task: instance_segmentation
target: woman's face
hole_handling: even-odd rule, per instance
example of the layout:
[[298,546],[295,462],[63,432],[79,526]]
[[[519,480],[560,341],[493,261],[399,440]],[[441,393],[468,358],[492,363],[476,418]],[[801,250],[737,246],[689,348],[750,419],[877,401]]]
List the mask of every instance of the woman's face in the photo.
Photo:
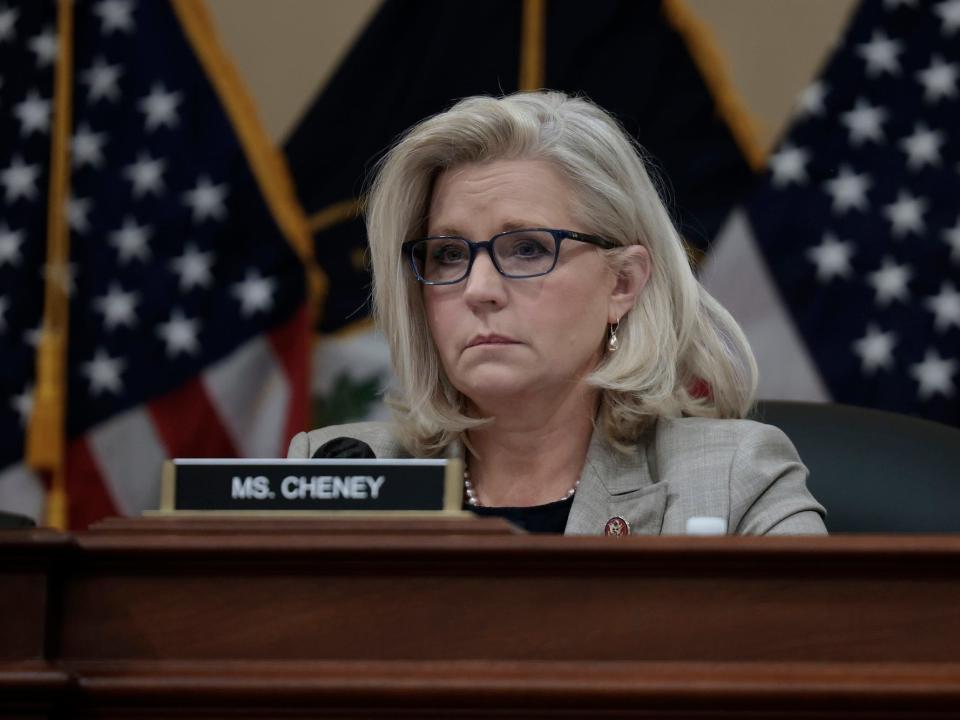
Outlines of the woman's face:
[[[423,297],[429,328],[445,370],[453,385],[479,408],[502,406],[503,400],[535,399],[542,394],[565,393],[592,371],[600,360],[608,323],[615,322],[623,312],[611,299],[618,281],[595,246],[565,238],[555,270],[541,277],[512,279],[500,276],[485,250],[479,251],[469,276],[457,285],[423,286]],[[536,227],[601,233],[603,228],[585,228],[573,218],[573,195],[565,180],[548,162],[524,160],[504,160],[458,166],[441,173],[435,184],[429,210],[428,235],[457,235],[479,242],[505,230]]]

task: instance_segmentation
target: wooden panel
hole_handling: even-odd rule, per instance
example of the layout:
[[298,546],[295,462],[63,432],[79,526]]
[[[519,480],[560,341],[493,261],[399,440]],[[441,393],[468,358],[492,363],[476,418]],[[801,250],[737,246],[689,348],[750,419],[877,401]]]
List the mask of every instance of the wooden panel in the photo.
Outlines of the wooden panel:
[[81,690],[104,717],[126,717],[131,708],[137,708],[137,717],[170,717],[175,707],[177,717],[235,717],[245,712],[255,717],[291,716],[324,718],[407,717],[461,717],[480,718],[531,717],[596,718],[600,717],[821,718],[952,718],[960,704],[960,669],[959,665],[743,663],[584,663],[474,662],[182,663],[99,664],[82,670]]
[[229,658],[368,659],[691,660],[960,661],[955,629],[960,627],[960,589],[935,580],[884,581],[840,578],[777,582],[742,578],[574,577],[542,571],[525,575],[491,573],[471,576],[418,574],[377,576],[386,568],[370,567],[371,576],[328,574],[318,567],[305,567],[299,575],[259,574],[255,568],[237,568],[230,575],[211,567],[201,574],[96,576],[75,579],[67,596],[62,655],[68,658]]
[[69,536],[46,530],[5,530],[0,533],[0,718],[42,718],[50,716],[68,691],[70,676],[68,672],[48,659],[49,648],[59,624],[59,570],[72,545]]
[[51,611],[48,585],[52,582],[52,570],[71,546],[70,537],[50,530],[26,530],[5,530],[0,533],[0,640],[0,662],[24,660],[39,660],[44,657],[48,615]]
[[393,519],[375,522],[305,516],[280,516],[273,512],[265,512],[258,516],[241,518],[219,513],[189,516],[182,514],[165,516],[157,515],[140,518],[108,518],[90,528],[98,533],[175,534],[238,534],[238,522],[247,533],[258,535],[268,534],[287,535],[298,533],[369,536],[373,532],[378,535],[406,534],[429,535],[512,535],[523,534],[520,530],[501,518],[487,518]]
[[[613,541],[604,538],[340,536],[294,533],[284,536],[87,536],[79,539],[86,561],[72,571],[66,597],[62,656],[103,660],[115,658],[238,659],[450,660],[733,661],[960,662],[960,651],[953,628],[960,628],[960,567],[942,560],[943,546],[928,538],[870,545],[861,538],[649,538]],[[942,540],[958,551],[957,538]]]
[[[117,521],[76,537],[37,534],[0,546],[0,578],[11,581],[1,616],[0,716],[128,718],[303,717],[708,717],[729,718],[952,717],[960,706],[960,537],[698,538],[569,538],[514,535],[502,526],[340,523],[302,519],[288,524],[218,519],[190,521],[155,518],[143,522]],[[25,632],[10,617],[32,617]],[[52,587],[56,603],[37,590]]]

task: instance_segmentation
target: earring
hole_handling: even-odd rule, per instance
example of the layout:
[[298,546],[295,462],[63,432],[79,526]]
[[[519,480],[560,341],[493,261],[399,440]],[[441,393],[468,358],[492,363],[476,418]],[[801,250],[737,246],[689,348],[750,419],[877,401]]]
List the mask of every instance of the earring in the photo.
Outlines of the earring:
[[616,333],[619,327],[619,319],[615,324],[609,326],[609,336],[607,346],[608,351],[612,353],[617,351],[619,346],[619,341]]

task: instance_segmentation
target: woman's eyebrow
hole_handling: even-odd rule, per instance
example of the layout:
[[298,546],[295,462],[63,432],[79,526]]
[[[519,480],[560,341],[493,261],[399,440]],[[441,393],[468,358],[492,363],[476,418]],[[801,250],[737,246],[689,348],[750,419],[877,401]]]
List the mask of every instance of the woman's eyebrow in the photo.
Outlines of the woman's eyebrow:
[[428,234],[428,236],[448,236],[465,237],[465,235],[453,226],[441,226],[431,230]]
[[[543,227],[547,227],[541,222],[534,222],[527,220],[509,220],[500,224],[498,232],[503,232],[521,229],[525,229]],[[442,225],[430,231],[429,236],[447,236],[470,237],[454,225]],[[489,238],[469,238],[475,240],[485,240]]]
[[501,231],[506,231],[532,228],[543,227],[542,223],[538,223],[534,222],[517,220],[510,220],[501,224]]

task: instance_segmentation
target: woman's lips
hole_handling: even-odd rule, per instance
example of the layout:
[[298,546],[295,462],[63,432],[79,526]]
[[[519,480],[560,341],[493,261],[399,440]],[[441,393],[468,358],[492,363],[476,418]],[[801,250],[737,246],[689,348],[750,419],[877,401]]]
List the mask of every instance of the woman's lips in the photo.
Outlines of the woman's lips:
[[518,344],[518,341],[512,339],[507,337],[496,335],[483,335],[472,338],[465,348],[469,348],[484,345],[501,345]]

